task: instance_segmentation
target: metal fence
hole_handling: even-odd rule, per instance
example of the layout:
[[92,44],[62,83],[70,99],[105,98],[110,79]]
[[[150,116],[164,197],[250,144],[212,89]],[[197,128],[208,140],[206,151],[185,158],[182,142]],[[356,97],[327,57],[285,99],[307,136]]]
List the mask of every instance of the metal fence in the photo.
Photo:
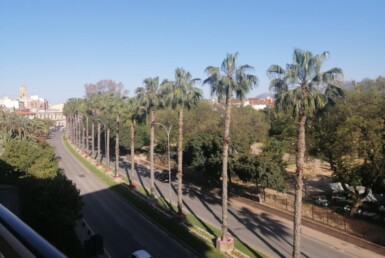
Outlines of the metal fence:
[[[385,228],[380,225],[362,220],[345,216],[328,208],[307,203],[303,203],[302,210],[302,215],[303,217],[328,226],[365,239],[376,244],[385,245]],[[284,196],[272,194],[265,194],[263,202],[268,205],[292,213],[294,212],[294,197],[289,195]]]

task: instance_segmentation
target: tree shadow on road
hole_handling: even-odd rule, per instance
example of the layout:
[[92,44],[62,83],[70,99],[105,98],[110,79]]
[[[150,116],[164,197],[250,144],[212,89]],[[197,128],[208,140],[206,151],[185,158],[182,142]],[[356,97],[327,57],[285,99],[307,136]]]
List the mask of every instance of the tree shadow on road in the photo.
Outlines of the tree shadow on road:
[[[247,208],[242,208],[238,214],[230,210],[229,209],[229,213],[237,219],[240,223],[244,225],[247,230],[248,230],[267,246],[279,257],[285,257],[290,256],[290,253],[288,254],[283,253],[275,247],[275,246],[268,242],[266,238],[272,239],[273,238],[290,244],[284,236],[288,236],[290,234],[287,232],[288,228],[279,221],[271,218],[269,214],[263,213],[259,216]],[[229,230],[234,236],[238,238],[235,230]]]

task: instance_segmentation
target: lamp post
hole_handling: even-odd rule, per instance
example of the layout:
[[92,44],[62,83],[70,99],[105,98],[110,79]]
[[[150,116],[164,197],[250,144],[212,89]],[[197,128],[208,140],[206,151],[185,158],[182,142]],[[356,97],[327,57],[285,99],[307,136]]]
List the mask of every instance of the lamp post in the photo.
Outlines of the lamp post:
[[171,188],[172,190],[171,183],[171,173],[170,156],[170,133],[173,125],[171,124],[168,129],[164,124],[154,122],[154,124],[162,126],[165,130],[167,135],[167,139],[168,159],[168,166],[169,184],[169,193],[170,209],[172,209],[171,192],[172,194]]

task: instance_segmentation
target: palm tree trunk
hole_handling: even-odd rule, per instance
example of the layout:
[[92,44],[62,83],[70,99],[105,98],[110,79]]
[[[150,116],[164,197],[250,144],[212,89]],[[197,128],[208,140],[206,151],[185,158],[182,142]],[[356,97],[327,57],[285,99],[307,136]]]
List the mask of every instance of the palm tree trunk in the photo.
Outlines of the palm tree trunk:
[[82,137],[82,141],[83,149],[86,150],[86,145],[87,141],[86,136],[86,129],[83,125],[82,130],[82,134],[83,132]]
[[110,170],[110,129],[111,128],[107,127],[107,137],[106,135],[107,140],[106,138],[107,144],[106,152],[107,164],[107,169]]
[[78,118],[78,123],[77,127],[78,131],[78,139],[77,143],[79,148],[81,148],[81,139],[82,141],[81,135],[82,137],[81,127],[80,118]]
[[155,109],[151,108],[150,113],[150,118],[151,122],[150,124],[151,128],[150,133],[150,195],[153,196],[154,196],[155,190],[155,185],[154,187],[155,182],[154,177],[154,125],[155,119],[154,114],[154,110]]
[[301,230],[302,208],[302,203],[303,181],[304,161],[305,147],[306,149],[305,142],[305,126],[307,117],[306,114],[301,114],[299,118],[299,122],[297,128],[297,135],[296,158],[296,177],[297,175],[295,194],[295,201],[294,205],[295,209],[294,214],[294,224],[293,247],[293,258],[299,258],[301,255]]
[[179,214],[183,214],[183,204],[182,181],[183,174],[182,170],[183,154],[183,107],[179,110],[178,133],[178,169],[177,173],[178,181],[178,190],[177,188],[178,196],[178,212]]
[[86,119],[86,142],[85,140],[86,146],[85,145],[86,149],[87,153],[89,153],[89,118],[87,114]]
[[80,119],[78,115],[77,114],[76,123],[76,143],[77,147],[80,147],[80,121],[79,123]]
[[130,143],[131,147],[131,184],[134,184],[134,180],[135,174],[134,175],[135,163],[135,132],[134,121],[131,121],[131,145]]
[[94,122],[92,122],[92,137],[91,135],[92,139],[92,148],[91,153],[93,156],[93,154],[95,150],[95,133]]
[[101,156],[102,158],[101,153],[101,125],[99,121],[97,131],[98,131],[97,142],[98,148],[97,146],[98,151],[97,156],[98,154],[98,157],[100,160],[101,163]]
[[223,155],[222,178],[222,240],[224,240],[228,233],[228,152],[230,139],[230,135],[229,133],[230,129],[231,113],[231,98],[227,96],[226,99],[225,123],[224,135],[223,150]]
[[115,169],[114,174],[116,178],[118,176],[119,160],[119,130],[120,122],[119,115],[117,115],[116,120],[116,135],[115,152]]

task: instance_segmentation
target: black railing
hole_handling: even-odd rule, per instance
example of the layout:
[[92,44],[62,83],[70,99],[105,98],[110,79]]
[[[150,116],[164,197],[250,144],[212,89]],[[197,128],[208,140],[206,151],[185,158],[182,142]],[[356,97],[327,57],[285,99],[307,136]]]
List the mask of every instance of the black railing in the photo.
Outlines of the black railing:
[[0,238],[4,239],[12,249],[22,257],[48,257],[46,258],[66,257],[46,240],[26,224],[10,211],[2,205],[0,203]]

